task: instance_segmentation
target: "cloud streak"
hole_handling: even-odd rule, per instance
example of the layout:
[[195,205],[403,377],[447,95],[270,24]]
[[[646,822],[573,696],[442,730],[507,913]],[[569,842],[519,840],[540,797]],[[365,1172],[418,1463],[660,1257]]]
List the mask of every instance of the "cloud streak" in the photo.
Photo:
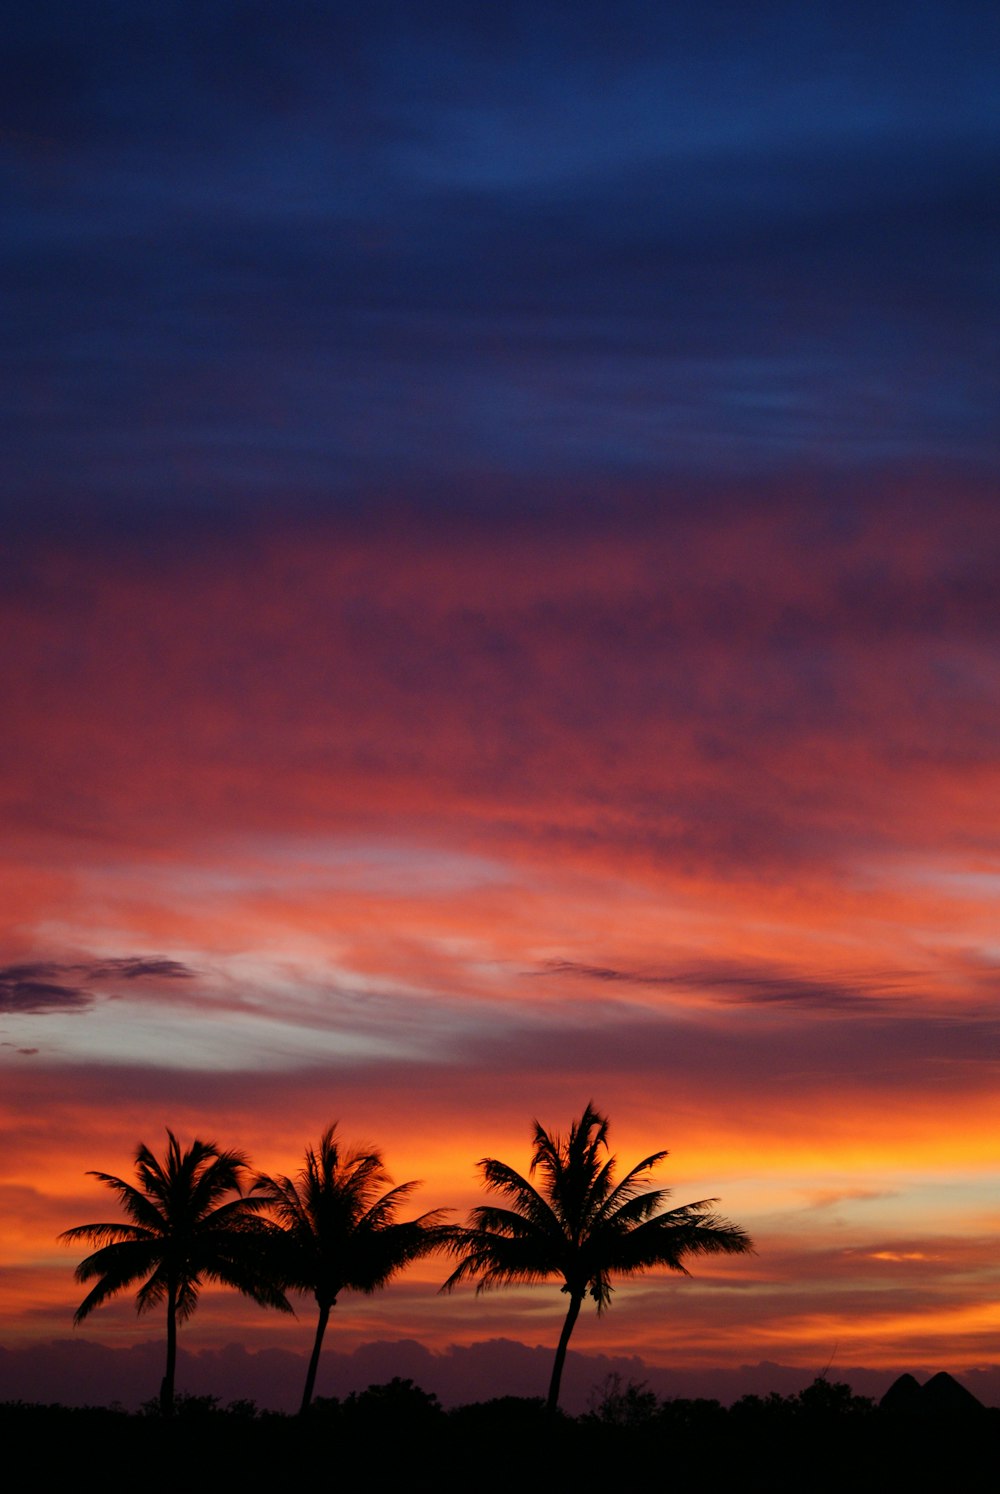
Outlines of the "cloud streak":
[[[0,1011],[37,1014],[61,1011],[82,1011],[91,1006],[100,994],[92,988],[97,983],[124,981],[129,982],[149,978],[160,980],[191,979],[194,973],[181,962],[171,959],[128,956],[103,961],[66,963],[42,961],[0,967]],[[77,977],[77,984],[67,984],[61,978],[67,976]]]
[[898,990],[905,982],[906,972],[897,971],[859,975],[855,986],[817,980],[813,977],[784,974],[763,967],[757,970],[719,963],[694,966],[671,972],[625,970],[607,966],[591,966],[565,960],[551,960],[536,974],[574,976],[597,982],[684,992],[704,992],[714,999],[739,1005],[784,1005],[827,1012],[863,1008],[869,1013],[885,1005],[880,996]]

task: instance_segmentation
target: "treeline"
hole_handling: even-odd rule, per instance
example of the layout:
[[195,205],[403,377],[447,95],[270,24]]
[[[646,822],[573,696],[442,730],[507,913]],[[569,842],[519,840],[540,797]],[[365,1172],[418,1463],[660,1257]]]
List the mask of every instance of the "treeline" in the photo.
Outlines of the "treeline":
[[156,1469],[163,1479],[183,1475],[186,1490],[215,1487],[223,1476],[256,1486],[312,1465],[343,1487],[382,1486],[397,1479],[411,1490],[439,1490],[455,1479],[481,1490],[561,1490],[572,1482],[592,1488],[597,1480],[620,1480],[627,1468],[639,1479],[706,1490],[739,1488],[749,1492],[955,1488],[970,1481],[983,1459],[993,1456],[1000,1427],[1000,1412],[981,1408],[927,1416],[883,1409],[843,1385],[820,1379],[798,1395],[744,1396],[727,1410],[716,1400],[659,1399],[644,1387],[611,1377],[593,1396],[591,1410],[577,1418],[549,1411],[544,1400],[509,1397],[443,1410],[435,1395],[401,1378],[340,1399],[317,1397],[305,1418],[260,1411],[248,1400],[221,1406],[214,1397],[178,1396],[168,1419],[153,1400],[142,1411],[15,1404],[0,1405],[0,1432],[9,1456],[28,1455],[39,1472],[106,1464]]

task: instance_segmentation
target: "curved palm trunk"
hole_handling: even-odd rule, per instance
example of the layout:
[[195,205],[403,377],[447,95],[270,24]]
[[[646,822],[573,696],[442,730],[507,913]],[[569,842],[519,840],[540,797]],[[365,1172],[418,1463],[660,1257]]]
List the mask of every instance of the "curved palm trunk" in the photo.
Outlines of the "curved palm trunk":
[[160,1400],[160,1410],[162,1415],[166,1417],[172,1416],[174,1411],[174,1394],[177,1348],[177,1318],[176,1314],[177,1296],[176,1282],[171,1281],[168,1290],[167,1315],[167,1358],[165,1372],[161,1385]]
[[306,1415],[311,1404],[324,1335],[333,1303],[320,1303],[319,1314],[314,1344],[309,1364],[299,1415]]
[[554,1413],[557,1407],[561,1381],[569,1340],[576,1322],[583,1298],[573,1292],[570,1296],[570,1303],[558,1343],[548,1394],[547,1409],[548,1413]]

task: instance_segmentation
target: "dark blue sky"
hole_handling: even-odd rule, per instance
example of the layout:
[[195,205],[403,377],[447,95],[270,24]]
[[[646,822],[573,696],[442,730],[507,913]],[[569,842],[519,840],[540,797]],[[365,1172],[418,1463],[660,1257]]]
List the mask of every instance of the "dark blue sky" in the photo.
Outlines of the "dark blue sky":
[[990,4],[692,6],[125,4],[25,6],[8,24],[1,149],[10,213],[4,235],[5,505],[13,519],[162,513],[364,507],[376,500],[501,509],[694,491],[810,474],[827,497],[875,485],[885,469],[995,471],[997,252],[997,15]]

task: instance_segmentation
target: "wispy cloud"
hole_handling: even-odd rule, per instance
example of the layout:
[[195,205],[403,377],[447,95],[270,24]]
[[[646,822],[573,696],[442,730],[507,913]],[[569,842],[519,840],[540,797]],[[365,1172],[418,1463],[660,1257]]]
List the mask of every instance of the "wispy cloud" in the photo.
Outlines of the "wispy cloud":
[[[93,989],[95,983],[109,980],[130,982],[147,978],[172,980],[193,978],[194,971],[179,961],[160,957],[127,956],[102,961],[78,962],[37,961],[0,967],[0,1010],[28,1014],[81,1011],[92,1005],[99,993]],[[62,980],[65,976],[77,977],[72,983]]]
[[862,1202],[860,1203],[877,1202],[897,1196],[894,1190],[864,1188],[826,1188],[808,1191],[807,1197],[808,1201],[806,1207],[811,1210],[832,1209],[843,1203]]
[[888,971],[859,976],[854,984],[817,980],[814,976],[785,974],[764,966],[740,967],[719,962],[704,963],[667,971],[588,964],[571,960],[547,960],[535,974],[578,977],[598,982],[705,994],[718,1001],[739,1005],[773,1005],[829,1011],[848,1009],[875,1011],[883,998],[904,985],[904,975],[898,971]]
[[55,981],[51,977],[65,972],[69,967],[43,964],[9,965],[0,970],[0,1009],[10,1013],[40,1013],[86,1009],[93,999],[93,994],[82,987]]
[[84,973],[87,980],[96,980],[106,978],[121,979],[129,981],[150,977],[173,980],[194,978],[195,971],[180,961],[158,957],[121,957],[89,965],[79,965],[67,968],[77,969]]

